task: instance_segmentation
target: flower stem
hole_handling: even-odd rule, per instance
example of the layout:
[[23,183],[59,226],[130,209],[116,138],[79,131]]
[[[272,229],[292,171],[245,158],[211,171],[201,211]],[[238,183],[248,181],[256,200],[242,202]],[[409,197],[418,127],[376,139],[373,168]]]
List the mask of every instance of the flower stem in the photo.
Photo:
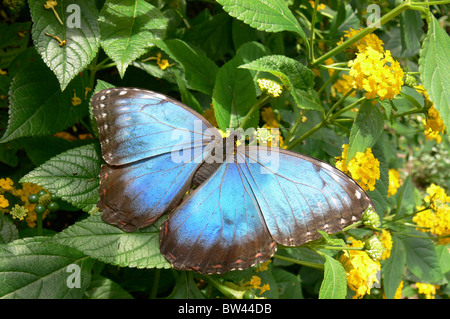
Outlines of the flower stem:
[[242,122],[239,127],[244,129],[247,122],[253,113],[261,108],[271,97],[271,96],[264,93],[258,98],[258,99],[256,103],[255,103],[247,114]]
[[227,297],[231,299],[243,299],[243,297],[245,293],[245,291],[236,290],[222,284],[217,281],[210,276],[201,276],[202,279],[210,283]]
[[[322,64],[326,60],[338,54],[367,35],[371,33],[377,29],[376,27],[370,27],[368,26],[356,35],[353,37],[345,41],[341,44],[325,54],[320,57],[316,60],[311,60],[311,64],[316,65]],[[402,3],[398,6],[382,17],[379,21],[379,26],[383,25],[404,11],[411,7],[410,3],[407,1]]]
[[37,213],[36,211],[36,218],[37,230],[37,234],[38,236],[42,236],[43,234],[43,213]]
[[315,29],[315,25],[317,14],[317,10],[319,2],[318,0],[313,1],[315,2],[313,12],[311,23],[310,38],[310,43],[309,50],[310,48],[309,57],[310,61],[314,61],[314,47]]
[[290,262],[301,265],[316,269],[320,270],[324,270],[324,266],[321,264],[304,261],[299,260],[292,258],[283,256],[276,254],[272,257],[285,261]]

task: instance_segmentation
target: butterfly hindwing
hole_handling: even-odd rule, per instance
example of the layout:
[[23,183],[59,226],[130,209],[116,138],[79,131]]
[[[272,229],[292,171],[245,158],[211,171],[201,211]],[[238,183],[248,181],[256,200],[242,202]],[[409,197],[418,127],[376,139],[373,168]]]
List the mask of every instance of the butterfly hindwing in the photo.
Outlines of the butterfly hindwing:
[[238,269],[245,269],[270,258],[276,250],[276,245],[268,231],[255,198],[238,165],[233,162],[226,162],[185,201],[170,215],[161,228],[161,252],[172,264],[175,268],[185,270],[193,270],[203,273],[223,273],[227,271]]
[[[270,233],[277,242],[286,246],[297,246],[320,237],[319,230],[329,233],[335,233],[360,219],[363,212],[370,206],[374,206],[370,198],[358,184],[349,177],[337,169],[326,163],[311,157],[285,150],[274,148],[249,147],[239,153],[245,160],[245,164],[239,164],[246,167],[243,171],[257,200]],[[271,152],[269,156],[265,154]]]
[[193,174],[198,164],[194,162],[182,163],[174,163],[171,159],[171,153],[166,153],[128,165],[116,166],[102,165],[100,176],[101,185],[99,206],[103,212],[103,219],[110,224],[114,224],[127,231],[133,231],[137,228],[148,226],[155,222],[160,216],[174,207],[189,189]]

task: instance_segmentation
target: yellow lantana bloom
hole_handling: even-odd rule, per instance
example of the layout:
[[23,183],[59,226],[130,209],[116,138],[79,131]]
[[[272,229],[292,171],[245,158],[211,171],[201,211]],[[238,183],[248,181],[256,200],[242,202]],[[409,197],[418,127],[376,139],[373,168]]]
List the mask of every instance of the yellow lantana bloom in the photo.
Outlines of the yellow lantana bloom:
[[[375,282],[378,282],[377,275],[381,268],[380,262],[372,260],[366,252],[361,250],[346,250],[339,260],[345,269],[347,278],[347,283],[350,289],[356,292],[354,299],[362,298],[364,295],[369,294],[372,287]],[[364,243],[362,241],[356,240],[350,237],[351,245],[348,247],[364,247]]]
[[[429,231],[433,234],[445,238],[439,238],[438,244],[446,244],[450,243],[450,237],[443,237],[450,235],[450,204],[450,196],[447,196],[444,189],[437,185],[431,184],[431,186],[427,188],[428,195],[424,198],[425,202],[429,203],[431,208],[420,212],[415,215],[412,220],[419,226],[418,230],[425,232]],[[418,207],[419,210],[423,210],[425,207]]]
[[378,96],[381,100],[388,99],[392,100],[396,95],[400,93],[403,82],[404,73],[398,62],[393,59],[389,50],[383,53],[375,50],[371,47],[367,47],[365,51],[357,53],[356,59],[348,62],[348,64],[351,69],[349,73],[354,79],[354,86],[359,89],[366,91],[365,96],[368,99],[372,99]]
[[399,189],[401,185],[401,181],[398,170],[393,169],[389,169],[389,182],[388,193],[388,197],[395,195],[397,193],[398,187]]
[[440,288],[439,287],[439,286],[431,284],[423,283],[416,283],[416,285],[420,294],[425,294],[427,300],[428,299],[435,299],[436,289]]
[[272,97],[277,97],[281,95],[282,91],[282,86],[277,83],[277,82],[267,79],[259,79],[258,78],[257,83],[261,91],[266,93]]
[[348,143],[343,146],[343,151],[342,156],[336,158],[337,161],[335,165],[338,169],[347,174],[357,181],[360,186],[365,190],[373,191],[375,188],[375,183],[380,177],[379,161],[374,156],[371,149],[367,148],[365,152],[357,152],[355,156],[347,164],[348,150]]
[[[379,37],[372,33],[365,36],[361,39],[351,46],[348,48],[357,50],[358,52],[362,52],[364,51],[369,47],[379,52],[384,52],[383,43],[384,45],[383,41],[378,38]],[[357,30],[350,28],[350,30],[344,32],[344,37],[348,39],[352,38],[353,37],[359,33],[363,29],[361,28]],[[338,43],[337,42],[338,45],[342,44],[344,39],[342,37]]]

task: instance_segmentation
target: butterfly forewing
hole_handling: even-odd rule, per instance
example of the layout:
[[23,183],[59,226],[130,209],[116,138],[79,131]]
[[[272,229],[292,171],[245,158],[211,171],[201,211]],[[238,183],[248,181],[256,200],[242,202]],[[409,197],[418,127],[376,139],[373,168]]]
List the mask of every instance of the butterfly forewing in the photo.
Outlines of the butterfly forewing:
[[98,124],[102,153],[107,164],[103,165],[100,174],[100,199],[98,205],[103,212],[103,219],[107,222],[128,231],[147,226],[153,223],[164,213],[172,209],[180,200],[190,187],[193,175],[197,168],[209,154],[209,147],[221,138],[218,132],[202,117],[177,101],[158,93],[140,89],[116,88],[99,91],[92,99],[93,112]]

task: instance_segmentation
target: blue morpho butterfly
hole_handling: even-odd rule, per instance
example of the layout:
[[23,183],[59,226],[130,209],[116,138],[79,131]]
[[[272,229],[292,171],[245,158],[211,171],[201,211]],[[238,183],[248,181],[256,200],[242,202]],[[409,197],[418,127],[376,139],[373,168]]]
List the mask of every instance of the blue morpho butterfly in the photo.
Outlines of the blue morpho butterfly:
[[276,251],[277,243],[287,246],[298,246],[321,236],[316,230],[335,233],[358,220],[366,209],[374,206],[367,194],[350,178],[332,166],[314,158],[282,149],[242,144],[238,146],[236,133],[224,139],[217,130],[199,114],[181,103],[160,93],[134,88],[115,88],[99,91],[92,99],[93,112],[97,121],[103,157],[107,164],[102,165],[100,176],[100,199],[98,205],[103,212],[103,220],[128,232],[151,225],[166,212],[171,212],[168,218],[160,227],[160,251],[174,268],[210,274],[245,269],[270,258]]

